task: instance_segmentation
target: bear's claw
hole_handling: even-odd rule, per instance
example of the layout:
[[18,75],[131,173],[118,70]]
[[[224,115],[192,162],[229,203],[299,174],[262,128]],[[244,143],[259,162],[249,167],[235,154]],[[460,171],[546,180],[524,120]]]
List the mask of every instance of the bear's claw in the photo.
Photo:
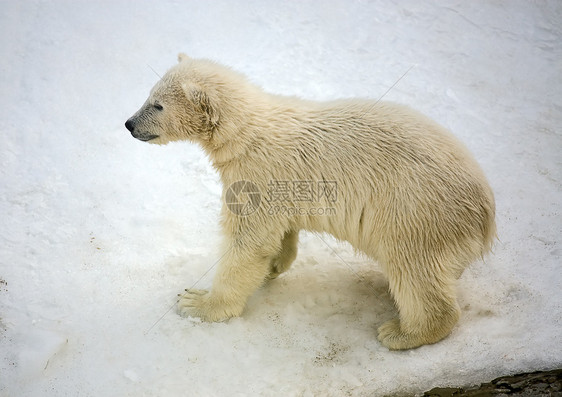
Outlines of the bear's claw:
[[181,316],[186,317],[199,317],[203,320],[205,320],[202,309],[205,305],[206,296],[209,292],[205,290],[186,289],[184,294],[179,294],[180,297],[177,303],[178,307],[178,312]]

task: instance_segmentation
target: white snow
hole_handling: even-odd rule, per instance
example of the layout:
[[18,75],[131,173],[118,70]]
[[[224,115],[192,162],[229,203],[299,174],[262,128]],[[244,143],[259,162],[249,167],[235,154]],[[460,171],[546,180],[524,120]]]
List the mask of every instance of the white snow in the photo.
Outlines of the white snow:
[[[0,132],[0,396],[283,396],[416,394],[436,386],[477,384],[503,374],[562,366],[562,8],[560,1],[355,1],[172,1],[28,1],[3,1],[0,16]],[[176,294],[195,284],[201,288],[210,287],[214,269],[200,279],[218,258],[220,189],[218,178],[199,148],[186,142],[154,147],[133,139],[122,124],[140,107],[157,78],[175,63],[178,51],[219,61],[241,71],[269,91],[320,100],[342,97],[380,97],[410,66],[416,65],[384,98],[416,107],[452,130],[476,155],[496,192],[499,239],[492,254],[466,271],[458,287],[462,316],[452,335],[438,344],[404,352],[387,351],[376,340],[376,327],[396,314],[384,280],[376,265],[331,238],[302,233],[299,256],[292,269],[251,297],[243,316],[224,323],[203,323],[177,316],[174,306]]]

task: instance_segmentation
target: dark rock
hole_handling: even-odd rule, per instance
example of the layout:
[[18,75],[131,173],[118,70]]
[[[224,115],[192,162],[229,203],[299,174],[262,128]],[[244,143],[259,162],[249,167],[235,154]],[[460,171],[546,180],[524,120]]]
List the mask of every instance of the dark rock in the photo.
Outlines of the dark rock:
[[494,380],[489,383],[483,383],[479,387],[461,388],[436,388],[424,393],[423,397],[443,397],[466,396],[472,397],[499,396],[546,396],[562,397],[562,368],[549,371],[542,371],[501,377]]

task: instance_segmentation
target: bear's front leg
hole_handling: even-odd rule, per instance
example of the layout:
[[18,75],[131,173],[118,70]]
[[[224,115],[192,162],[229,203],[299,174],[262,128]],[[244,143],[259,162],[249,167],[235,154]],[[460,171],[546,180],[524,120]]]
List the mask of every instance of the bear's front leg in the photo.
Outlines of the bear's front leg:
[[185,316],[199,317],[204,321],[212,322],[225,320],[232,317],[240,316],[245,306],[247,300],[264,282],[270,272],[270,264],[273,258],[281,248],[281,238],[270,241],[256,240],[246,236],[232,241],[226,253],[220,261],[211,291],[197,290],[188,290],[180,298],[178,302],[178,311],[180,315]]

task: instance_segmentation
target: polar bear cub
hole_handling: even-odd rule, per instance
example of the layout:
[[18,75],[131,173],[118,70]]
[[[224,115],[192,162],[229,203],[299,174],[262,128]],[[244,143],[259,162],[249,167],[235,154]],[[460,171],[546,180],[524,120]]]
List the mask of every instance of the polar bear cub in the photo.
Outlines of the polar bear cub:
[[178,64],[170,69],[152,90],[147,101],[126,123],[127,130],[138,140],[161,144],[183,139],[200,144],[219,174],[223,185],[222,227],[225,241],[211,291],[191,290],[181,297],[177,307],[182,315],[197,316],[206,321],[219,321],[241,315],[247,300],[264,282],[287,270],[296,256],[299,230],[330,234],[349,243],[378,262],[389,282],[389,287],[400,315],[378,328],[378,340],[389,349],[407,349],[437,342],[449,334],[460,316],[454,286],[466,266],[489,251],[495,236],[495,205],[492,191],[481,169],[465,147],[446,130],[428,118],[404,106],[368,100],[341,100],[322,103],[268,94],[231,69],[207,60],[196,60],[180,54]]

